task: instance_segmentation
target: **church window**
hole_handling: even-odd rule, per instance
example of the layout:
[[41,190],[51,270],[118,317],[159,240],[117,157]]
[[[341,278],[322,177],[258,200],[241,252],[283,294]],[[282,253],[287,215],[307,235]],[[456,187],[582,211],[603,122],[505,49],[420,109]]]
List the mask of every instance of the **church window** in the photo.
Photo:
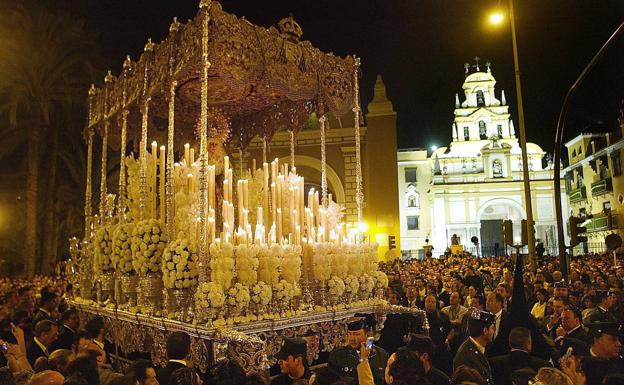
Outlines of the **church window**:
[[493,178],[499,178],[503,177],[503,170],[502,163],[499,159],[495,159],[492,164],[492,172]]
[[419,228],[419,217],[417,216],[407,216],[407,229],[410,230],[418,230]]
[[497,131],[498,137],[499,139],[503,137],[502,125],[500,124],[498,124],[497,127]]
[[417,168],[406,168],[405,171],[405,182],[408,183],[415,183],[417,180]]
[[486,123],[483,121],[479,121],[478,126],[479,124],[479,133],[480,139],[487,139]]
[[577,156],[576,149],[573,149],[572,154],[572,156],[573,158]]
[[484,95],[483,91],[479,90],[476,93],[477,102],[477,106],[481,107],[486,105],[485,104]]
[[464,139],[465,141],[469,141],[470,139],[469,131],[469,127],[464,127]]

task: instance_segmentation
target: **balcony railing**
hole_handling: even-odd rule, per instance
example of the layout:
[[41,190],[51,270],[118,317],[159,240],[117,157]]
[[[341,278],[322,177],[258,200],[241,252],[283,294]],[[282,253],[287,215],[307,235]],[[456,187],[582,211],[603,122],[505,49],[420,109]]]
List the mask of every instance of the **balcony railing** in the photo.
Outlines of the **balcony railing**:
[[570,203],[574,203],[579,202],[586,199],[587,198],[586,189],[586,188],[587,187],[583,186],[578,188],[570,190],[568,194]]
[[609,214],[603,214],[595,215],[591,218],[590,222],[585,226],[587,232],[592,232],[609,230],[618,229],[618,215],[611,213]]
[[592,196],[597,196],[611,192],[613,191],[612,181],[612,177],[607,177],[591,184],[591,190]]

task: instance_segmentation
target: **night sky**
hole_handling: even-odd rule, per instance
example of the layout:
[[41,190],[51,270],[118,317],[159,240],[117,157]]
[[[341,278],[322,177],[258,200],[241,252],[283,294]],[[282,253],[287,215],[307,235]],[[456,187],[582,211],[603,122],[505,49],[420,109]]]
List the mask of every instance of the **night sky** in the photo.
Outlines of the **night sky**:
[[[455,93],[460,92],[464,77],[463,64],[477,56],[492,63],[492,71],[497,80],[497,96],[503,88],[515,123],[518,127],[513,71],[511,36],[508,22],[495,29],[486,26],[487,15],[499,2],[488,0],[267,0],[226,0],[221,2],[225,10],[265,27],[276,26],[280,19],[292,14],[304,30],[304,38],[320,49],[341,55],[354,54],[363,59],[362,97],[364,106],[372,97],[372,85],[377,74],[381,74],[398,114],[398,147],[427,147],[431,145],[445,145],[450,142]],[[548,152],[552,152],[557,117],[567,90],[591,58],[624,19],[624,0],[516,0],[516,22],[528,140],[539,144]],[[137,59],[149,37],[158,42],[167,35],[170,22],[175,15],[181,22],[196,16],[199,0],[158,1],[134,0],[65,0],[63,7],[87,20],[87,29],[97,33],[107,67],[119,74],[125,54]],[[620,38],[581,88],[571,105],[566,140],[583,130],[602,131],[616,129],[620,103],[624,95],[624,38]]]

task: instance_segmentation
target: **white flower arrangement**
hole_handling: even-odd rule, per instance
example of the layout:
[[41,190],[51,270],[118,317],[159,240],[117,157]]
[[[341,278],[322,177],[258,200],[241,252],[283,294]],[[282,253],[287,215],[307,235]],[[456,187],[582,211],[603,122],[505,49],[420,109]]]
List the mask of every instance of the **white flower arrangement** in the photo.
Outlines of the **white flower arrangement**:
[[234,259],[234,247],[231,243],[223,242],[213,242],[209,248],[210,255],[211,281],[218,283],[224,290],[228,290],[232,285],[232,281],[234,277],[235,260]]
[[364,265],[360,259],[359,250],[360,245],[342,245],[345,247],[344,254],[344,258],[349,269],[347,274],[358,276],[358,277],[365,273],[364,269]]
[[113,250],[112,257],[112,261],[117,271],[122,274],[131,274],[135,273],[133,265],[133,256],[131,244],[132,240],[132,235],[135,230],[135,223],[126,223],[118,226],[113,233],[112,246]]
[[331,276],[331,262],[332,258],[331,256],[332,252],[331,248],[335,246],[329,244],[320,243],[315,246],[313,258],[312,272],[315,279],[322,282],[326,282]]
[[[127,168],[127,198],[126,202],[128,209],[128,221],[139,221],[140,215],[139,205],[140,197],[140,159],[135,159],[133,155],[126,156],[125,164]],[[153,194],[146,194],[144,202],[145,207],[151,207]],[[152,155],[146,150],[146,162],[149,168],[152,163]]]
[[284,302],[284,303],[290,301],[294,297],[295,293],[295,288],[293,284],[284,280],[280,280],[274,287],[274,297],[277,301]]
[[162,268],[163,276],[163,281],[165,288],[172,289],[186,289],[194,287],[198,281],[199,272],[197,248],[195,243],[186,238],[181,238],[170,242],[164,251]]
[[259,262],[257,275],[259,281],[262,281],[270,285],[274,285],[278,283],[280,278],[279,272],[282,261],[282,255],[281,257],[282,250],[280,244],[273,244],[270,248],[265,246],[260,248],[258,255],[258,262]]
[[269,304],[272,298],[272,291],[271,286],[261,281],[255,284],[252,288],[251,293],[251,300],[254,304],[259,305],[265,306]]
[[288,282],[295,283],[299,281],[301,277],[301,266],[302,262],[301,255],[302,250],[300,246],[296,245],[287,245],[283,246],[282,273],[282,278]]
[[375,283],[375,288],[378,289],[384,289],[388,287],[388,278],[386,274],[384,272],[380,271],[374,271],[371,275]]
[[367,274],[364,274],[359,277],[360,289],[360,291],[368,293],[372,292],[375,286],[375,282],[371,276]]
[[210,309],[217,309],[223,307],[226,299],[225,293],[220,285],[214,282],[205,282],[200,284],[195,294],[195,304],[198,311],[204,311]]
[[365,268],[365,273],[371,274],[376,271],[377,271],[378,267],[378,255],[377,251],[378,245],[375,243],[368,245],[362,245],[362,255],[364,260]]
[[166,237],[164,231],[164,224],[155,219],[147,219],[137,223],[132,237],[133,265],[136,272],[140,274],[156,273],[161,271],[161,262],[162,254],[167,243]]
[[108,273],[114,271],[114,265],[111,258],[113,250],[112,247],[113,234],[115,227],[114,225],[106,225],[108,226],[103,226],[95,232],[94,241],[94,252],[96,267],[101,273]]
[[327,283],[328,285],[328,291],[331,296],[335,297],[339,297],[343,295],[345,291],[345,284],[343,280],[339,277],[337,276],[332,276]]
[[345,284],[345,292],[352,294],[356,294],[359,290],[360,284],[357,276],[353,275],[349,275],[345,278],[344,282]]
[[257,257],[259,249],[257,245],[252,245],[242,244],[236,247],[235,255],[237,278],[238,282],[248,287],[250,287],[257,282],[257,277],[258,259]]
[[250,300],[250,295],[248,287],[240,283],[236,283],[227,290],[227,304],[232,307],[241,310],[246,309],[249,304]]
[[331,260],[331,265],[332,275],[339,277],[344,280],[347,276],[349,272],[349,267],[348,262],[343,253],[340,252],[343,250],[336,248],[331,248],[332,254],[330,254]]

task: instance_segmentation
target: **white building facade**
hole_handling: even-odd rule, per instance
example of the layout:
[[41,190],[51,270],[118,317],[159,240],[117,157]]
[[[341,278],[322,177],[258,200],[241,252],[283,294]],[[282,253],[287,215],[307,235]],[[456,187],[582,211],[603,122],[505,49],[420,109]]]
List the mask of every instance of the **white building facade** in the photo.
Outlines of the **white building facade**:
[[[520,242],[521,220],[526,218],[522,169],[521,151],[503,90],[497,98],[495,87],[496,82],[488,63],[485,67],[477,65],[467,67],[462,97],[456,94],[455,100],[454,121],[452,125],[452,142],[446,147],[439,147],[428,157],[426,150],[398,150],[399,198],[401,222],[401,245],[403,255],[420,256],[424,245],[430,244],[434,247],[433,256],[441,254],[450,246],[450,239],[455,233],[466,250],[485,255],[504,254],[502,235],[502,221],[508,219],[513,220],[515,241]],[[545,153],[537,144],[527,143],[531,193],[536,236],[547,249],[556,249],[556,224],[554,210],[553,162],[545,161]],[[562,193],[563,213],[567,213],[567,196]],[[418,207],[411,206],[415,193],[418,198]],[[478,237],[479,248],[470,241],[472,237]],[[565,183],[563,177],[559,182],[565,192]]]

